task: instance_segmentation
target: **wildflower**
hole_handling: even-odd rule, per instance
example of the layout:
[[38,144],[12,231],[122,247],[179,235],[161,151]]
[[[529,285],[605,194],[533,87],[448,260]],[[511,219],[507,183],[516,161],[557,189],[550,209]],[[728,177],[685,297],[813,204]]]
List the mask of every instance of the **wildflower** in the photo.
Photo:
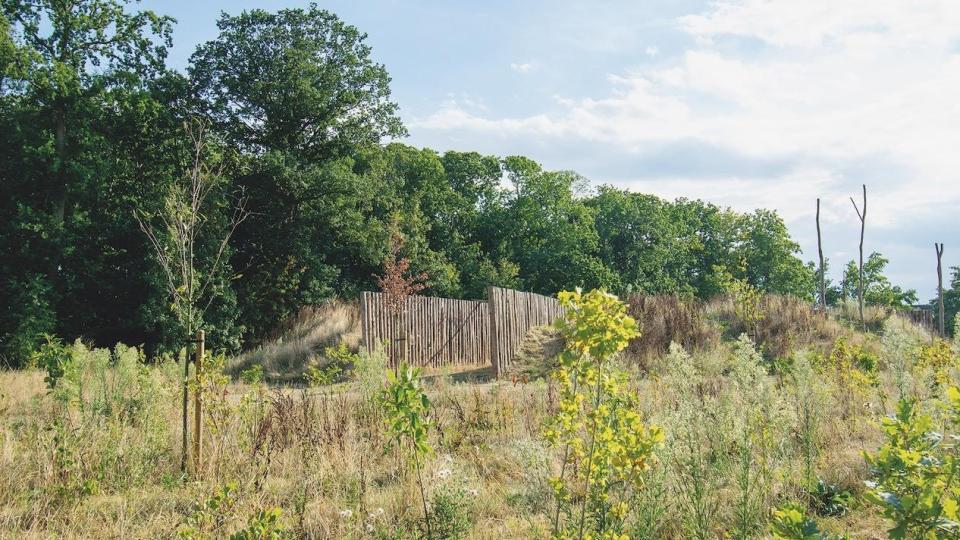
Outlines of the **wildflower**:
[[448,463],[452,463],[453,459],[451,455],[449,454],[444,454],[443,456],[443,460]]
[[374,532],[374,525],[371,523],[367,523],[365,527],[366,531],[371,533]]
[[452,474],[452,470],[444,468],[437,472],[437,477],[442,480],[449,478]]
[[473,497],[477,497],[479,493],[478,489],[474,488],[471,488],[466,491],[469,496]]
[[349,509],[346,509],[339,512],[339,517],[343,519],[349,519],[353,516],[353,511]]
[[384,515],[385,511],[382,507],[378,507],[377,509],[367,515],[370,520],[373,520],[383,515]]

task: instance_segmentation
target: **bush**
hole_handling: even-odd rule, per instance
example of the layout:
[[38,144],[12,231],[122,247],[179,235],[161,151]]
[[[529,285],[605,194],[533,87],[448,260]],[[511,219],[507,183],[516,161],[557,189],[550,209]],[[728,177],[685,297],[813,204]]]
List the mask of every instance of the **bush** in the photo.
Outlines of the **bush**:
[[435,491],[430,501],[429,520],[431,527],[431,538],[458,540],[466,537],[473,524],[468,497],[465,491],[458,488],[442,487]]
[[[888,439],[877,453],[864,454],[875,479],[868,484],[867,500],[880,507],[886,517],[893,521],[894,525],[889,531],[890,538],[955,538],[960,528],[958,513],[960,506],[960,488],[955,481],[960,473],[960,458],[953,443],[945,443],[943,434],[933,429],[932,418],[919,412],[916,402],[902,400],[897,403],[895,416],[884,419],[881,425]],[[952,427],[956,430],[960,425],[960,390],[952,386],[948,391]]]

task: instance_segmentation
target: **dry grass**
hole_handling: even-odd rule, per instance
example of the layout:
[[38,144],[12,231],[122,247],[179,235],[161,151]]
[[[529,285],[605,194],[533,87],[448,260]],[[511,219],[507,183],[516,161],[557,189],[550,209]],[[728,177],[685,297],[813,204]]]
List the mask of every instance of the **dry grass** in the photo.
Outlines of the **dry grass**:
[[634,295],[627,299],[628,313],[638,321],[641,329],[641,335],[638,339],[632,340],[626,352],[630,359],[644,366],[652,359],[667,353],[671,343],[679,344],[689,351],[702,351],[716,345],[720,339],[719,329],[706,318],[701,304],[698,300],[681,298],[674,295],[654,295],[650,296]]
[[781,358],[789,355],[792,351],[803,348],[827,353],[840,335],[844,333],[844,328],[833,319],[814,310],[810,304],[793,296],[773,295],[763,295],[760,300],[760,319],[752,326],[738,316],[733,300],[728,297],[716,298],[705,306],[706,317],[720,322],[724,329],[725,338],[734,339],[741,334],[747,334],[760,346],[765,356],[771,359]]
[[[91,369],[81,398],[64,402],[47,392],[38,371],[0,372],[0,536],[23,538],[171,538],[189,522],[197,506],[225,485],[236,482],[236,488],[205,533],[213,537],[229,536],[259,509],[282,508],[282,524],[298,538],[416,538],[421,517],[415,479],[396,451],[388,450],[383,418],[371,398],[380,381],[358,381],[320,389],[296,389],[228,383],[207,396],[206,461],[199,481],[179,476],[178,366],[164,364],[130,372],[134,378],[113,377],[106,400],[99,398],[103,373]],[[637,523],[631,538],[735,537],[742,457],[750,458],[750,477],[759,487],[746,494],[757,502],[755,535],[762,536],[770,508],[788,500],[806,500],[804,433],[812,438],[812,474],[859,495],[868,473],[861,452],[877,449],[882,438],[875,422],[885,413],[882,396],[896,396],[898,350],[911,350],[926,337],[904,320],[889,324],[882,345],[874,335],[855,338],[882,351],[879,387],[850,390],[814,365],[819,352],[798,344],[825,341],[834,327],[811,317],[795,304],[772,299],[765,305],[770,332],[794,335],[796,363],[789,374],[768,375],[763,359],[745,342],[713,342],[689,353],[675,346],[667,354],[651,355],[644,371],[637,371],[630,383],[641,399],[641,412],[647,421],[664,426],[667,437],[651,473],[649,497],[638,503],[638,513],[649,519],[644,533]],[[548,537],[553,495],[546,479],[557,470],[558,452],[546,446],[542,434],[544,420],[556,410],[556,395],[547,380],[473,383],[471,376],[440,369],[423,377],[432,404],[430,440],[436,450],[426,462],[427,491],[459,490],[470,527],[464,539]],[[823,528],[864,538],[880,538],[888,525],[867,507],[857,507],[845,517],[819,519]],[[348,309],[330,308],[336,323],[321,324],[308,316],[292,327],[302,340],[318,344],[333,336],[348,334],[352,325]],[[527,340],[524,354],[543,359],[557,349],[556,336],[543,331]],[[693,518],[690,486],[702,487],[709,518],[703,531]],[[907,364],[917,393],[929,387],[926,376]],[[279,343],[259,353],[268,361],[286,348]],[[704,312],[720,317],[727,308],[717,304]],[[142,399],[142,387],[158,399]],[[706,467],[699,473],[691,466],[698,462]],[[676,342],[671,330],[659,333]]]
[[303,375],[310,365],[324,364],[323,352],[325,348],[344,344],[353,351],[357,350],[360,344],[359,307],[354,303],[337,302],[302,308],[297,315],[281,324],[272,333],[273,341],[256,349],[245,353],[231,360],[226,370],[233,378],[252,365],[263,365],[265,379],[270,382],[281,383],[297,383],[303,381]]

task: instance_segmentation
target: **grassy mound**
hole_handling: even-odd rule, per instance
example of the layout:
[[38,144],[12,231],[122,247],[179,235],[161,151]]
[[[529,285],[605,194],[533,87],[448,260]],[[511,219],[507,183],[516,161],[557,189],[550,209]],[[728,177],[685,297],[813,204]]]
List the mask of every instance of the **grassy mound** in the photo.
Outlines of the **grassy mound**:
[[263,366],[265,380],[277,383],[291,383],[302,382],[304,374],[310,366],[325,364],[324,349],[342,344],[355,351],[360,347],[359,307],[354,303],[332,302],[325,305],[302,308],[298,314],[280,325],[274,332],[275,340],[240,355],[229,362],[226,372],[235,378],[244,370],[254,365]]

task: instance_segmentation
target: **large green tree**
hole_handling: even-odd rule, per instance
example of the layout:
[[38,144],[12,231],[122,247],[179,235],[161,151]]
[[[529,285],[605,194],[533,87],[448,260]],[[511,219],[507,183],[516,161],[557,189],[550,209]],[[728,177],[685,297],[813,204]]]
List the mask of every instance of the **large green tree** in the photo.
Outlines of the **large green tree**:
[[[122,241],[113,238],[118,216],[108,209],[122,198],[110,185],[131,147],[110,139],[116,127],[132,119],[127,105],[149,94],[151,82],[162,72],[172,21],[147,10],[131,10],[127,2],[108,0],[0,0],[0,11],[4,20],[0,93],[0,177],[8,198],[0,207],[0,259],[4,259],[0,289],[0,353],[18,363],[44,333],[98,335],[105,325],[123,318],[114,299],[129,303],[134,301],[119,291],[137,281],[135,270],[111,259],[113,253],[127,253]],[[133,280],[117,280],[114,272],[133,270]],[[104,268],[114,281],[99,281],[92,276]]]
[[324,159],[351,154],[357,145],[379,143],[383,138],[403,135],[405,131],[397,115],[397,105],[390,100],[389,77],[385,68],[371,59],[371,48],[365,43],[366,35],[329,12],[311,4],[307,9],[283,9],[273,13],[257,9],[232,16],[224,14],[218,22],[219,36],[199,46],[190,61],[189,73],[208,115],[233,143],[251,151],[284,150],[310,160]]
[[384,199],[391,193],[376,175],[369,174],[370,155],[381,151],[375,146],[385,137],[397,137],[405,133],[390,97],[389,77],[383,66],[373,61],[363,33],[312,4],[307,9],[253,10],[234,16],[224,14],[218,23],[220,33],[215,39],[200,45],[192,56],[188,70],[198,106],[230,145],[242,152],[244,158],[230,174],[235,185],[245,191],[251,216],[235,234],[233,265],[243,276],[238,283],[243,313],[254,334],[260,334],[299,307],[339,294],[352,295],[371,284],[372,275],[383,255],[386,236]]

